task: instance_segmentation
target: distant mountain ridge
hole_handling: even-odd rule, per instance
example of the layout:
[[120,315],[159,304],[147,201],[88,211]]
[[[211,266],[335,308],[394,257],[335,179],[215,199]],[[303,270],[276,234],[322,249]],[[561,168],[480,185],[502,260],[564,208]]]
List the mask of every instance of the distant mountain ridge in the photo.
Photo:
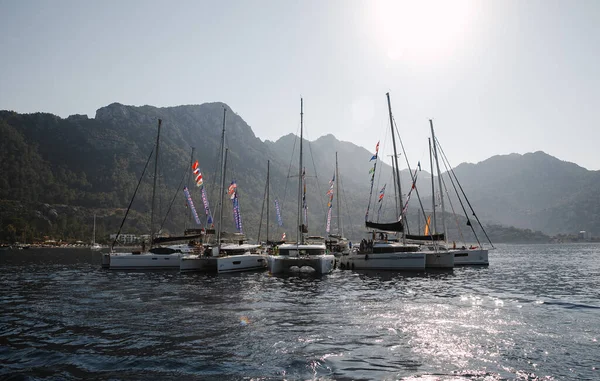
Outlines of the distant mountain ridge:
[[[271,163],[271,202],[279,198],[284,225],[281,229],[276,224],[273,204],[271,204],[270,234],[280,234],[284,230],[291,239],[296,235],[297,186],[299,138],[290,133],[273,142],[259,139],[241,117],[222,102],[158,108],[151,106],[135,107],[114,103],[98,109],[94,119],[81,115],[72,115],[65,119],[46,113],[23,114],[0,110],[0,169],[0,200],[33,204],[67,204],[90,211],[78,220],[69,221],[59,216],[52,221],[42,209],[29,211],[22,221],[13,222],[37,231],[47,229],[46,224],[72,226],[89,224],[92,211],[105,211],[106,219],[99,218],[100,230],[116,231],[119,213],[128,205],[144,166],[155,143],[158,117],[162,119],[160,162],[160,216],[164,215],[181,181],[188,176],[192,148],[204,174],[213,216],[218,212],[216,192],[223,109],[227,108],[226,137],[228,152],[227,184],[234,179],[238,182],[244,226],[249,236],[256,238],[264,195],[267,160]],[[541,152],[495,156],[476,164],[460,164],[454,169],[478,215],[484,222],[542,231],[549,234],[574,233],[582,229],[600,235],[600,176],[598,171],[590,171]],[[373,153],[352,143],[337,140],[333,135],[325,135],[311,142],[304,141],[305,166],[308,175],[309,227],[314,234],[324,234],[326,210],[326,192],[335,167],[335,153],[338,152],[344,230],[347,235],[360,236],[364,230],[364,218],[370,192],[369,171],[373,164],[369,159]],[[151,181],[143,181],[133,206],[136,215],[127,228],[138,231],[148,230]],[[190,222],[182,195],[175,197],[164,231],[178,232]],[[427,185],[429,174],[423,170],[418,185],[422,199],[431,195]],[[227,198],[224,205],[224,228],[232,230],[231,207]],[[411,200],[408,222],[416,226],[418,217],[414,195]],[[391,178],[391,167],[379,161],[378,170],[382,179]],[[410,175],[404,170],[401,178],[404,194],[409,189]],[[203,215],[202,203],[198,193],[193,193],[197,209]],[[394,191],[390,183],[386,195],[390,198]],[[47,217],[36,220],[38,214]],[[83,229],[78,235],[85,236]]]
[[540,230],[550,234],[575,232],[585,230],[596,234],[600,234],[600,199],[597,194],[600,189],[600,171],[590,171],[575,164],[560,160],[541,151],[535,153],[502,155],[495,156],[476,164],[461,164],[454,170],[465,187],[469,189],[469,197],[477,205],[479,215],[486,220],[522,228]]

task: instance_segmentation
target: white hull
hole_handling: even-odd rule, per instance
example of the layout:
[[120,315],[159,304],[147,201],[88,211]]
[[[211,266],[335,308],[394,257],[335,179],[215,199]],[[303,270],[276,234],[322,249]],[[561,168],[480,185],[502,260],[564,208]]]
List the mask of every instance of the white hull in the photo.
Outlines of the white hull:
[[246,253],[247,254],[231,255],[217,258],[217,263],[218,273],[239,272],[245,271],[262,270],[267,269],[267,256],[265,255]]
[[267,259],[265,255],[246,253],[244,254],[223,256],[221,257],[211,257],[192,255],[182,257],[179,266],[181,272],[209,272],[224,273],[250,271],[263,270],[267,268]]
[[394,252],[389,253],[376,253],[362,254],[354,253],[342,257],[340,261],[340,267],[344,269],[357,270],[384,270],[407,271],[413,271],[424,270],[426,266],[426,253],[422,252]]
[[92,244],[90,247],[91,250],[93,251],[97,251],[102,249],[102,246],[98,244]]
[[113,269],[131,270],[152,269],[179,269],[181,253],[165,254],[161,254],[143,253],[139,254],[125,253],[107,253],[103,255],[103,267],[105,267],[105,263],[108,259],[108,268]]
[[217,258],[197,255],[185,255],[181,257],[180,264],[180,272],[217,272]]
[[439,251],[435,252],[425,252],[426,256],[426,268],[453,268],[455,264],[455,253],[446,251]]
[[454,259],[455,265],[489,265],[488,254],[488,249],[469,249],[465,250],[451,250],[454,254]]
[[310,267],[314,269],[317,274],[328,274],[333,270],[335,258],[334,255],[328,254],[324,254],[322,255],[314,255],[302,257],[279,255],[272,255],[268,257],[269,267],[269,271],[273,274],[278,274],[291,272],[293,267],[301,268],[302,267]]

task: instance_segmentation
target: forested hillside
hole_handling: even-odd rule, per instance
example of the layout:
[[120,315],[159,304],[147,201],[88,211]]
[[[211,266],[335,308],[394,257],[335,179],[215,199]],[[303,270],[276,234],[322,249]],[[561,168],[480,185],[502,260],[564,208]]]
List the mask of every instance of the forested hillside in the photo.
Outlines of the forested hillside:
[[[190,166],[192,160],[199,161],[213,216],[218,216],[218,192],[223,110],[227,109],[225,127],[227,158],[226,187],[233,180],[237,181],[244,230],[251,239],[257,239],[266,181],[267,162],[270,161],[270,209],[269,218],[271,239],[285,231],[289,238],[296,238],[297,215],[299,138],[289,133],[275,142],[259,140],[240,116],[223,103],[216,103],[160,108],[150,106],[134,107],[115,103],[99,109],[93,119],[78,114],[65,119],[46,113],[22,114],[0,110],[0,241],[30,241],[47,237],[90,241],[93,216],[97,215],[97,234],[100,240],[117,231],[140,178],[141,182],[123,231],[127,233],[148,234],[149,228],[154,164],[154,156],[150,157],[156,142],[158,119],[162,119],[158,165],[156,218],[164,233],[178,234],[188,227],[194,227],[182,190],[183,185],[189,185],[198,212],[205,221],[199,189],[194,186]],[[584,229],[600,235],[599,174],[559,160],[541,152],[531,154],[496,156],[477,164],[460,164],[455,171],[483,223],[496,225],[494,230],[503,241],[517,235],[520,241],[541,239],[536,229],[548,233],[574,233]],[[333,135],[325,135],[311,142],[305,140],[303,144],[311,234],[325,235],[327,192],[338,154],[341,209],[341,221],[345,235],[358,240],[364,232],[364,220],[370,193],[374,194],[369,215],[373,218],[391,219],[395,213],[393,180],[390,166],[378,161],[376,180],[371,191],[369,170],[375,162],[368,161],[374,153],[352,143],[339,141]],[[417,186],[422,203],[412,194],[408,215],[409,226],[414,232],[423,228],[424,215],[419,209],[422,204],[428,214],[431,208],[430,174],[422,170]],[[234,230],[231,202],[226,196],[224,204],[224,230]],[[404,196],[410,189],[411,180],[407,170],[403,170],[401,180]],[[510,233],[499,225],[531,229],[531,234]],[[280,203],[283,227],[277,226],[274,199]],[[386,197],[380,205],[377,196],[383,184],[387,184]],[[459,231],[448,223],[450,237],[458,238]],[[337,210],[332,221],[332,230],[338,231]]]

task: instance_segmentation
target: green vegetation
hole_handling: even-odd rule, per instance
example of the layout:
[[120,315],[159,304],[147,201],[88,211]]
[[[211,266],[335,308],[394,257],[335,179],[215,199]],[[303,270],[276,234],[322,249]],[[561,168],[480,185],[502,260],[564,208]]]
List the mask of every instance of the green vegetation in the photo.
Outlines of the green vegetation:
[[[65,119],[46,113],[22,114],[0,110],[0,242],[32,242],[50,238],[91,242],[93,215],[97,214],[97,241],[106,242],[109,234],[116,233],[155,143],[158,117],[163,120],[159,165],[156,214],[163,233],[179,234],[192,223],[180,185],[189,183],[198,214],[204,215],[199,191],[188,178],[191,149],[195,148],[194,159],[199,161],[214,217],[218,215],[217,195],[223,103],[164,108],[126,106],[115,103],[98,110],[94,120],[78,114]],[[487,231],[494,242],[543,242],[551,239],[539,231],[506,227],[512,226],[565,234],[586,230],[595,235],[600,234],[600,204],[596,196],[600,181],[600,175],[541,153],[490,158],[476,165],[460,165],[456,171],[482,221],[496,221]],[[228,151],[226,183],[237,180],[244,230],[249,238],[257,238],[265,185],[267,159],[271,164],[270,239],[279,236],[285,231],[290,240],[296,236],[298,143],[294,135],[287,135],[274,142],[262,142],[239,116],[229,109],[226,126],[226,144]],[[311,234],[325,234],[326,194],[335,165],[335,152],[339,153],[342,209],[342,220],[345,235],[354,240],[361,239],[364,232],[364,217],[369,194],[368,172],[372,153],[351,143],[341,142],[330,134],[309,143],[305,142],[305,161],[308,183],[309,227]],[[143,179],[122,233],[145,234],[149,232],[153,166],[153,159]],[[408,223],[418,232],[418,204],[413,196],[409,209]],[[226,197],[223,208],[224,230],[233,230],[231,203]],[[381,161],[378,165],[378,179],[391,185],[391,168]],[[278,198],[285,227],[276,226],[274,201]],[[449,238],[458,239],[464,233],[449,225]],[[420,190],[423,199],[431,198],[425,183]],[[402,184],[410,184],[408,172],[402,171]],[[391,202],[393,192],[389,186],[385,202]],[[337,231],[336,217],[332,219],[332,231]],[[265,227],[263,223],[261,239],[265,239]],[[465,227],[466,221],[463,217],[459,223]],[[388,215],[393,209],[387,204]],[[371,217],[378,212],[371,209]]]

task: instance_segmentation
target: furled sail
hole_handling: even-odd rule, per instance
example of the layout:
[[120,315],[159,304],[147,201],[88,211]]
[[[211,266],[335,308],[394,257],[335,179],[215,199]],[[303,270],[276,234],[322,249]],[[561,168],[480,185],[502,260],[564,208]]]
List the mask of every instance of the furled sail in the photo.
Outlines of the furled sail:
[[409,234],[405,235],[406,240],[407,239],[413,240],[432,241],[444,241],[445,237],[444,233],[438,233],[440,234],[426,235],[413,235]]
[[394,232],[403,232],[403,224],[401,220],[398,221],[390,223],[378,223],[367,221],[366,222],[366,227],[369,228],[383,231]]

